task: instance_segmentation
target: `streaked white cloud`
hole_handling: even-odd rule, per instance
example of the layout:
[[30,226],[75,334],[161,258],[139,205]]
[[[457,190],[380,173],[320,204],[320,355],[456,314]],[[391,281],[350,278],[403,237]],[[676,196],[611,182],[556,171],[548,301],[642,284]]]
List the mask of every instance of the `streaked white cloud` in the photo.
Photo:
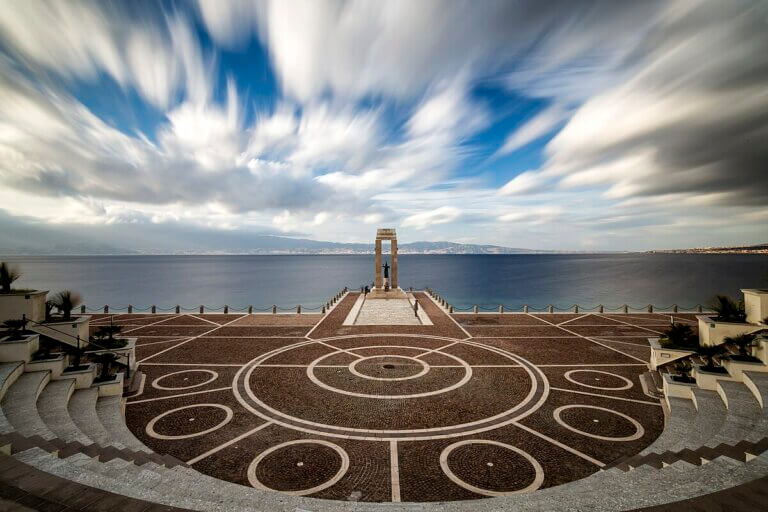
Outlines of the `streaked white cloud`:
[[555,104],[537,114],[508,135],[504,142],[497,152],[497,155],[503,155],[508,154],[552,132],[568,118],[568,113],[560,104]]
[[417,213],[406,217],[402,222],[402,227],[412,227],[419,230],[436,225],[454,222],[462,215],[462,211],[455,207],[447,206],[443,206],[434,210]]

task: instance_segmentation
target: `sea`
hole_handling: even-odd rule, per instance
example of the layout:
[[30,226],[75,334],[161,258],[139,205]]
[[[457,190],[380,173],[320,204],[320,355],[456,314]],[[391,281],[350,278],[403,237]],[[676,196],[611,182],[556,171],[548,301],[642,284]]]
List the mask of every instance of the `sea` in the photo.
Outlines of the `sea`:
[[[508,309],[518,309],[527,304],[533,310],[546,308],[550,303],[559,309],[569,309],[576,303],[586,310],[601,304],[608,308],[617,308],[625,304],[638,310],[652,304],[659,309],[676,304],[688,310],[699,304],[707,306],[717,293],[739,298],[741,288],[768,288],[768,256],[739,254],[677,254],[635,253],[629,254],[432,255],[399,255],[399,285],[405,289],[433,289],[459,310],[467,310],[477,305],[484,310],[497,309],[501,303]],[[179,305],[185,310],[196,310],[203,304],[210,311],[220,311],[226,304],[233,310],[244,310],[251,304],[256,311],[270,309],[275,304],[282,310],[294,309],[299,303],[305,311],[317,310],[342,288],[358,289],[374,280],[373,255],[132,255],[128,256],[8,256],[1,259],[19,267],[23,275],[15,287],[56,291],[66,289],[78,291],[83,297],[88,310],[98,310],[109,304],[111,311],[125,310],[130,303],[139,312],[155,305],[159,311],[167,311]]]

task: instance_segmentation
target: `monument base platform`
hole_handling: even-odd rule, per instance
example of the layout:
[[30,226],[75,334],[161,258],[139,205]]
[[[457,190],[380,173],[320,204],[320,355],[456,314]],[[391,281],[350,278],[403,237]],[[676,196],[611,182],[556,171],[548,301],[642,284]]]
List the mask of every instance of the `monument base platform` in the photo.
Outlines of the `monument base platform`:
[[398,288],[392,289],[386,291],[382,288],[374,288],[366,295],[366,300],[377,299],[406,299],[407,297],[406,293],[402,289]]

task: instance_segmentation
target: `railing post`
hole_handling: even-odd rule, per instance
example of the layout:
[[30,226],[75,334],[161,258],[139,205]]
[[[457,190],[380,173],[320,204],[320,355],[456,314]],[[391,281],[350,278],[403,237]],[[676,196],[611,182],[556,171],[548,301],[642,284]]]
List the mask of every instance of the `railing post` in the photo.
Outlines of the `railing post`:
[[224,308],[223,312],[224,314],[228,314],[228,305],[225,305]]
[[647,309],[648,313],[653,313],[654,309],[653,310],[653,305],[651,304],[649,304]]
[[175,309],[175,313],[178,314],[180,313],[180,305],[176,305]]
[[554,314],[554,306],[550,304],[549,306],[548,304],[548,313],[552,314],[553,312]]
[[473,308],[473,312],[474,314],[478,314],[478,309],[479,309],[478,305],[474,305]]
[[701,304],[698,304],[696,310],[697,308],[697,312],[699,313],[703,312],[703,309]]
[[297,314],[301,314],[301,305],[297,305]]
[[273,305],[272,308],[272,314],[276,314],[277,313],[277,309],[276,305]]
[[325,314],[326,313],[326,309],[324,305],[321,309],[321,314]]
[[672,308],[673,313],[677,313],[678,311],[678,305],[674,304],[673,303]]
[[453,305],[450,305],[449,308],[449,312],[450,314],[454,313],[454,309]]
[[127,310],[128,314],[132,314],[133,310],[133,306],[129,304]]
[[529,307],[527,304],[523,306],[523,312],[527,314],[528,312],[529,314]]
[[598,308],[598,312],[602,314],[603,312],[604,314],[604,307],[603,305],[599,305]]
[[108,314],[109,312],[109,306],[107,305],[105,305],[103,309],[104,314]]
[[154,305],[152,305],[151,309],[151,313],[154,314],[156,313],[156,306]]
[[205,306],[201,305],[199,307],[199,313],[202,314],[204,313],[204,307]]
[[87,306],[83,305],[81,307],[81,314],[85,314],[86,312],[86,307]]
[[503,314],[504,312],[504,307],[503,305],[499,305],[498,313]]
[[623,313],[627,314],[628,312],[628,305],[624,304],[626,305],[623,305]]
[[579,313],[579,307],[578,305],[574,305],[574,313]]
[[249,315],[253,313],[253,307],[254,306],[250,305],[248,307],[248,313]]

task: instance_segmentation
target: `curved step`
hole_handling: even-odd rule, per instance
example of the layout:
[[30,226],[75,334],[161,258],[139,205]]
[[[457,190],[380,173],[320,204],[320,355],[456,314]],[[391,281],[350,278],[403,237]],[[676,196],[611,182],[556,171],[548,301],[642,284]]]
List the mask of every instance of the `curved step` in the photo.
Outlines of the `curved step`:
[[41,392],[50,380],[50,372],[31,372],[22,374],[6,393],[1,405],[7,419],[17,432],[27,437],[37,435],[47,440],[55,439],[56,435],[51,431],[39,416],[37,408],[37,400]]
[[706,443],[707,446],[715,446],[721,443],[733,444],[745,439],[749,434],[753,433],[763,414],[763,411],[751,391],[742,382],[726,381],[720,380],[717,385],[719,394],[727,407],[727,413],[725,421],[719,433]]
[[96,411],[96,404],[98,397],[98,389],[94,388],[88,388],[77,390],[73,393],[68,404],[68,411],[72,420],[82,433],[92,440],[93,442],[102,446],[114,446],[118,448],[126,448],[121,444],[112,442],[109,434],[100,421]]
[[141,441],[134,436],[125,423],[125,419],[122,410],[122,396],[99,397],[96,403],[96,412],[101,423],[107,431],[110,437],[111,443],[119,443],[130,449],[154,454],[153,450],[144,445]]
[[717,392],[693,387],[692,390],[697,409],[697,413],[694,420],[688,427],[688,432],[687,436],[671,447],[671,451],[678,451],[686,448],[695,449],[705,444],[719,433],[725,421],[727,414],[726,406]]
[[68,442],[78,442],[84,445],[94,444],[92,440],[81,431],[71,418],[68,408],[69,401],[75,389],[75,379],[65,379],[49,382],[38,398],[37,405],[38,412],[42,420],[57,437]]
[[761,405],[762,410],[762,414],[752,433],[745,438],[750,441],[755,442],[764,437],[768,437],[768,373],[762,372],[743,372],[744,383],[753,394]]
[[689,435],[691,425],[695,420],[697,415],[697,411],[692,401],[687,399],[675,397],[668,398],[670,409],[668,416],[668,420],[662,432],[654,442],[639,453],[641,455],[652,453],[661,453],[668,450]]
[[[0,363],[0,400],[1,402],[8,390],[16,381],[23,372],[24,366],[22,362],[10,362],[8,363]],[[14,431],[13,427],[7,419],[1,407],[0,410],[0,435]]]

